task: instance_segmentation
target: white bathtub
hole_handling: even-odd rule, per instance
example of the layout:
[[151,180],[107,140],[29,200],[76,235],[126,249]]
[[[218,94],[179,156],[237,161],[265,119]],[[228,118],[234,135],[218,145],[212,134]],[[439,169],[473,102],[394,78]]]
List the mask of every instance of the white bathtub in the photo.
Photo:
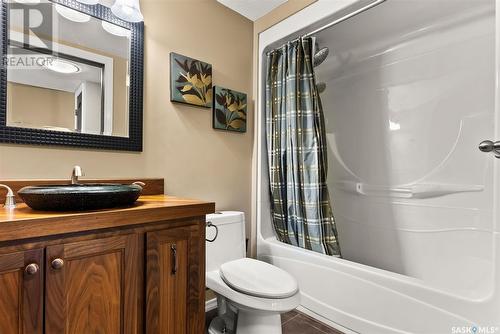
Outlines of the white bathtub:
[[[317,78],[327,82],[327,90],[322,98],[325,111],[330,172],[328,181],[344,259],[326,256],[276,241],[270,220],[264,126],[264,90],[265,56],[259,59],[259,92],[256,117],[257,127],[256,229],[258,258],[285,269],[297,278],[302,294],[302,310],[344,331],[370,334],[385,333],[500,333],[500,252],[499,246],[500,161],[477,150],[477,144],[484,139],[500,140],[498,69],[499,16],[492,8],[500,2],[432,0],[431,11],[422,0],[387,0],[382,6],[395,6],[394,10],[368,17],[358,26],[352,22],[339,28],[332,38],[319,33],[319,42],[327,44],[338,61],[323,65],[329,74],[317,73]],[[320,0],[259,35],[259,50],[261,55],[289,38],[311,30],[364,5],[370,1]],[[396,34],[390,30],[394,19],[394,26],[404,27],[407,22],[415,20],[417,29]],[[377,34],[385,29],[371,29],[371,24],[389,23],[383,36]],[[373,52],[377,43],[388,46],[381,52]],[[353,41],[368,38],[358,48]]]
[[259,258],[287,270],[298,280],[302,297],[301,306],[312,315],[342,330],[346,328],[354,332],[371,334],[380,333],[424,333],[428,334],[455,333],[475,333],[471,331],[476,325],[484,333],[498,333],[500,322],[498,292],[481,300],[470,300],[457,297],[429,288],[416,279],[348,261],[319,254],[281,243],[274,238],[260,239],[258,246]]

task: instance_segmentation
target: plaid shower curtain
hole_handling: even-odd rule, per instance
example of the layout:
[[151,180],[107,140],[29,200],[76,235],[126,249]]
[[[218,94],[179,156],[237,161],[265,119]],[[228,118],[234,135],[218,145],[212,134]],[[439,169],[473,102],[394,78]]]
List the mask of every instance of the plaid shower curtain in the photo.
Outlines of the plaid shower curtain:
[[312,58],[313,42],[312,38],[300,38],[268,54],[267,59],[266,103],[266,129],[272,217],[275,232],[279,240],[299,247],[330,255],[340,256],[340,251],[335,224],[326,183],[327,171],[326,138],[322,105],[316,86]]

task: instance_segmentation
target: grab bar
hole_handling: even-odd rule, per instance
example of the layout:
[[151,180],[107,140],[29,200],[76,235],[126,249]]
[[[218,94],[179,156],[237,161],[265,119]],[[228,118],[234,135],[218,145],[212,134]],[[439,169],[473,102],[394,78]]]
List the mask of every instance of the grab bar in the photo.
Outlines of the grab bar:
[[471,185],[449,184],[415,184],[396,187],[373,185],[351,181],[339,181],[334,184],[335,188],[348,192],[366,196],[396,197],[397,198],[414,198],[421,199],[437,197],[458,193],[469,192],[479,192],[484,190],[484,185]]

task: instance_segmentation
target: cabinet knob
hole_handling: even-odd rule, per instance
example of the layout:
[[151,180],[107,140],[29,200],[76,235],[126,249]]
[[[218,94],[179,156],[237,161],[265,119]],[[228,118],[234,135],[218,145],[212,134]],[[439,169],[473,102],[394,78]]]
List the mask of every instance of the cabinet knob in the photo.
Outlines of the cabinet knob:
[[60,258],[55,258],[51,263],[51,267],[56,270],[57,270],[61,269],[64,265],[64,260],[63,260]]
[[32,264],[28,264],[25,268],[25,273],[28,275],[34,275],[38,273],[39,269],[39,268],[38,264],[34,263],[30,263]]

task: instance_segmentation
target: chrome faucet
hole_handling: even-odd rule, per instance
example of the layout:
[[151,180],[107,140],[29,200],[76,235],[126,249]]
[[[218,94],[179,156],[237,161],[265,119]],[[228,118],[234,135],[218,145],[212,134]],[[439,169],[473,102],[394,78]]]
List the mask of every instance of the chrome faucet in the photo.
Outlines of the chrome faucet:
[[71,184],[74,185],[78,184],[78,179],[79,177],[84,175],[80,166],[77,165],[73,167],[73,169],[71,177]]
[[12,190],[9,186],[2,184],[0,184],[1,189],[2,188],[4,188],[8,191],[7,192],[6,198],[4,206],[6,209],[12,209],[16,207],[15,198],[14,194]]

